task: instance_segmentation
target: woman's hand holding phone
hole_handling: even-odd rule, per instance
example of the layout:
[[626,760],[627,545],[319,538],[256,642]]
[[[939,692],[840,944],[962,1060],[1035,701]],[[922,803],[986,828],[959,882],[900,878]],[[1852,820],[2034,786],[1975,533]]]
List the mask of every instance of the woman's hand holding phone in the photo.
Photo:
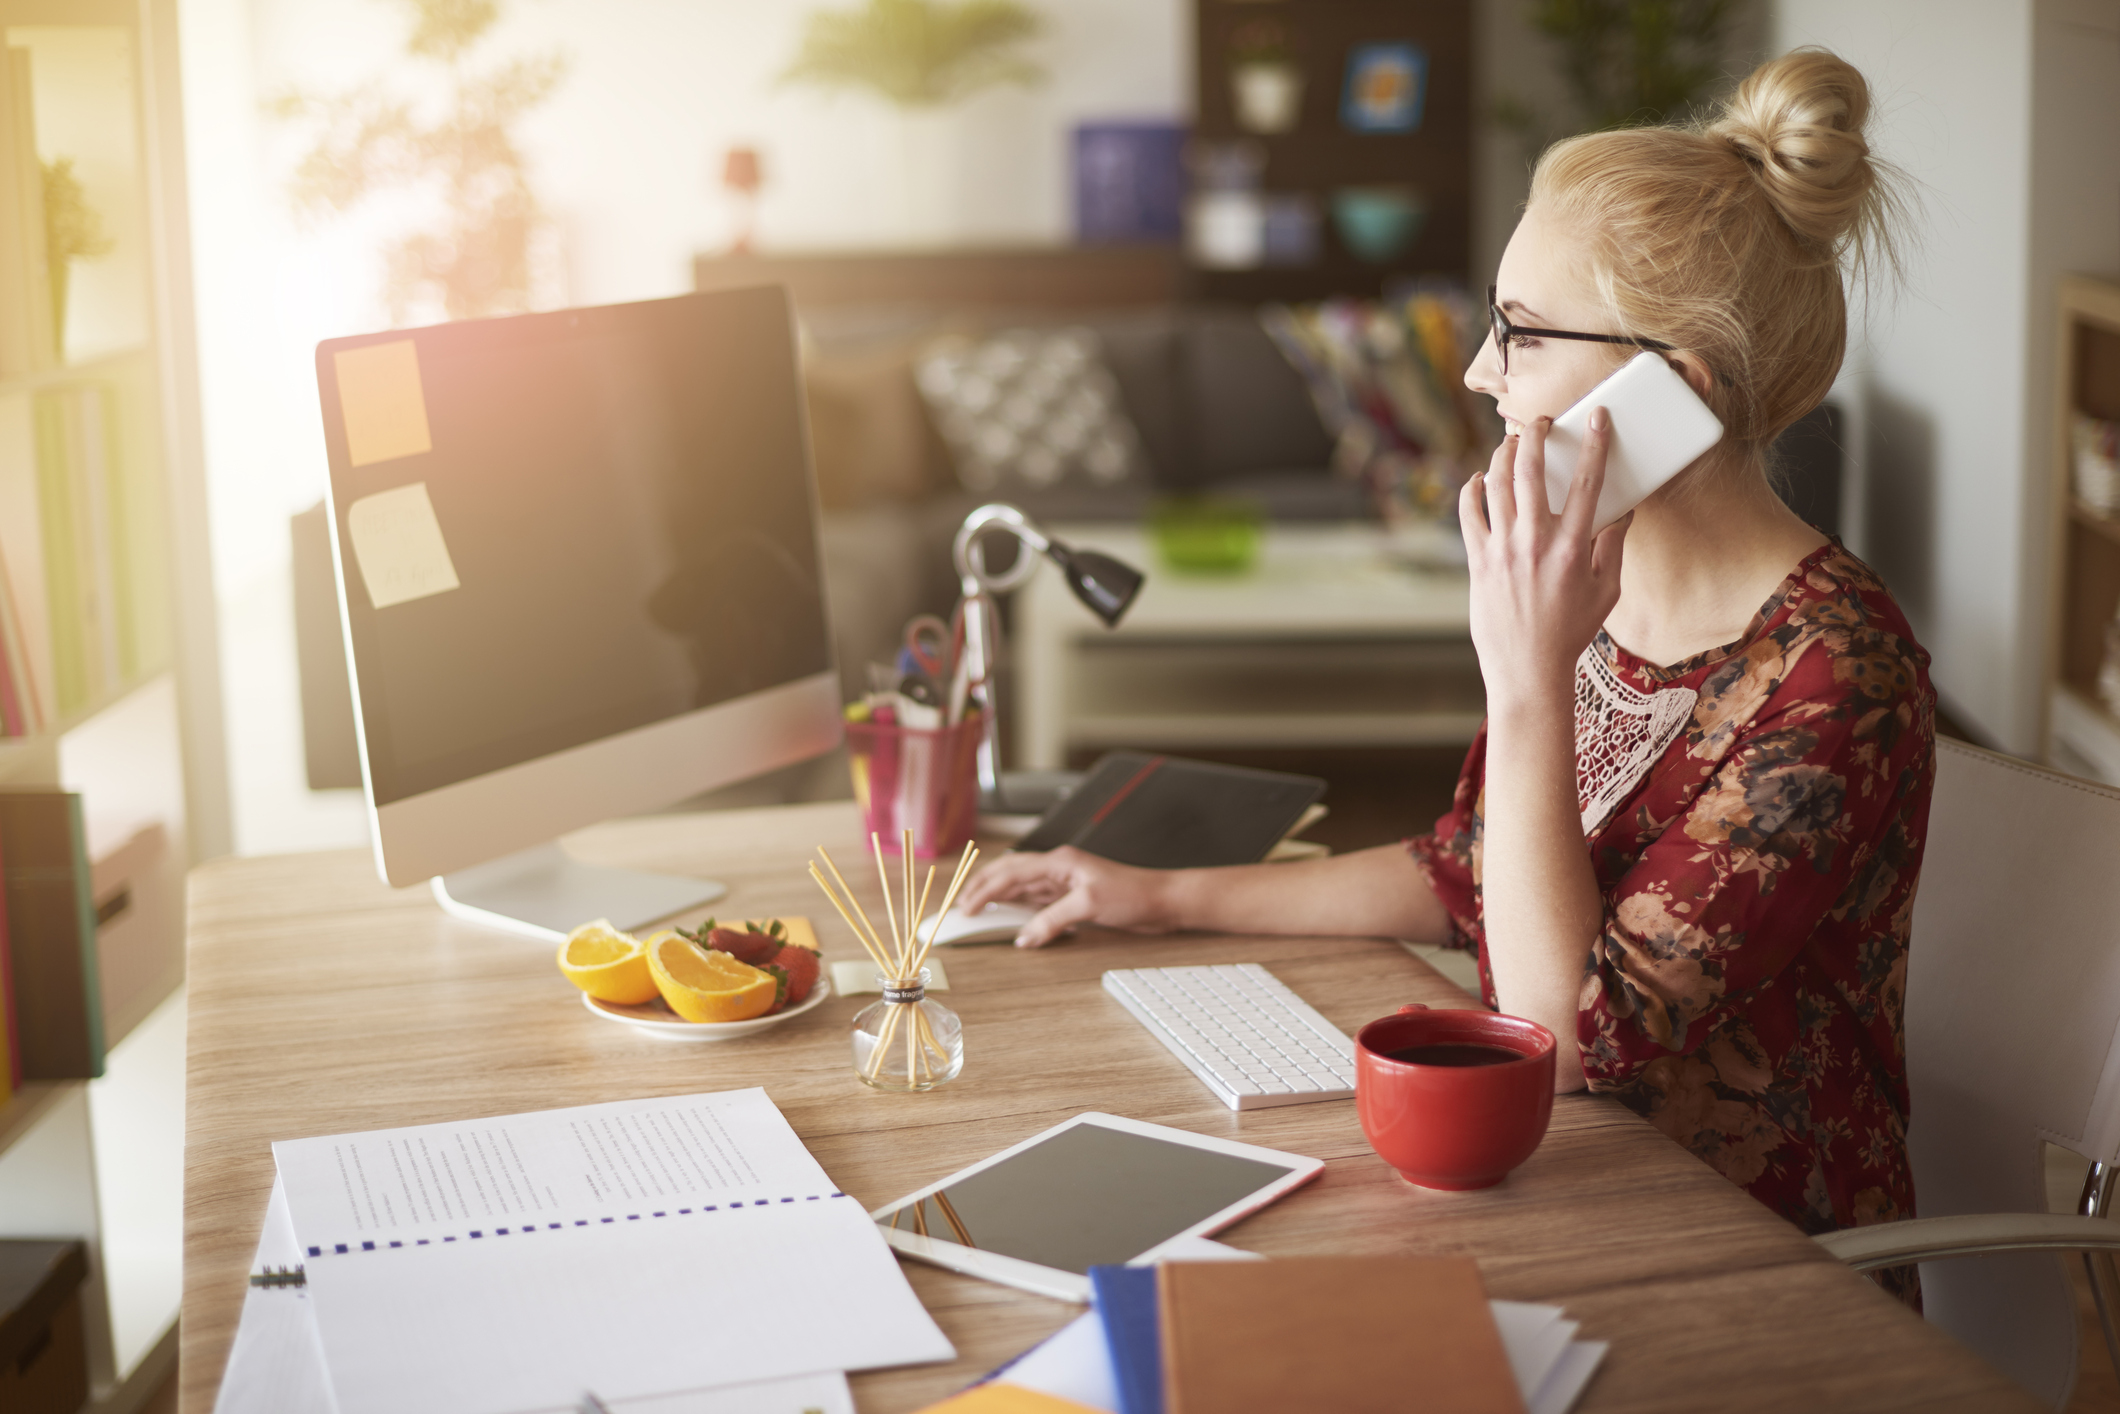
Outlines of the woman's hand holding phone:
[[1601,406],[1594,411],[1563,512],[1550,510],[1545,477],[1545,440],[1552,420],[1542,418],[1503,440],[1485,472],[1472,478],[1461,494],[1460,514],[1471,582],[1470,627],[1486,686],[1489,717],[1522,710],[1559,713],[1572,723],[1574,664],[1619,599],[1623,544],[1632,511],[1593,534],[1593,522],[1612,438],[1610,417]]

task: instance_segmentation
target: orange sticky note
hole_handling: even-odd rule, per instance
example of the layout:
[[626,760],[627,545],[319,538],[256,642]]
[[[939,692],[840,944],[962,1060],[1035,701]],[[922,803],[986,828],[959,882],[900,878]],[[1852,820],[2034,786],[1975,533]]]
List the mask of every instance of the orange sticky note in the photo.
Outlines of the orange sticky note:
[[1070,1400],[1000,1381],[977,1386],[923,1410],[920,1414],[1096,1414],[1090,1407]]
[[432,447],[415,345],[409,338],[338,351],[334,354],[342,418],[352,468],[431,451]]

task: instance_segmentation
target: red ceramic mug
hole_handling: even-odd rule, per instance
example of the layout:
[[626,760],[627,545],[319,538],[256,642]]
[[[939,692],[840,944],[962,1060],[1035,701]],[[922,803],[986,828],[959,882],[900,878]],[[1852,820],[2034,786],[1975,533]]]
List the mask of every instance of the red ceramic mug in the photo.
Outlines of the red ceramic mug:
[[[1414,1004],[1364,1026],[1356,1036],[1356,1096],[1360,1125],[1375,1151],[1412,1184],[1436,1189],[1467,1190],[1495,1185],[1537,1148],[1547,1129],[1553,1107],[1557,1044],[1552,1033],[1535,1022],[1478,1010],[1441,1010]],[[1429,1062],[1392,1057],[1427,1047],[1454,1048],[1456,1054],[1431,1052]],[[1487,1048],[1514,1053],[1512,1058],[1482,1057],[1458,1048]]]

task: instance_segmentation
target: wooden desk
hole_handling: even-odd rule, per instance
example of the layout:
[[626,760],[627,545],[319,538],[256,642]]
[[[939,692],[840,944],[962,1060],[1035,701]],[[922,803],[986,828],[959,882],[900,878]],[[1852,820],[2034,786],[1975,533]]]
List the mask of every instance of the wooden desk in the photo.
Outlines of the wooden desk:
[[[925,1097],[877,1095],[852,1078],[844,1025],[864,1001],[834,997],[808,1015],[748,1041],[692,1047],[664,1044],[588,1016],[542,946],[445,919],[424,890],[390,891],[376,880],[367,854],[348,852],[219,862],[196,871],[191,896],[182,1410],[208,1414],[231,1344],[273,1174],[271,1140],[762,1083],[835,1181],[870,1208],[1088,1108],[1324,1157],[1320,1180],[1226,1232],[1227,1241],[1269,1255],[1403,1251],[1475,1255],[1494,1296],[1558,1303],[1612,1348],[1582,1410],[2036,1409],[2034,1401],[1613,1102],[1585,1096],[1562,1098],[1542,1149],[1499,1188],[1448,1195],[1404,1186],[1367,1148],[1349,1101],[1235,1114],[1224,1108],[1098,987],[1107,966],[1261,961],[1348,1031],[1406,1000],[1466,1006],[1465,996],[1395,944],[1376,940],[1134,939],[1099,933],[1032,954],[995,948],[953,951],[947,1001],[966,1021],[966,1068],[958,1083]],[[828,957],[856,956],[852,940],[801,871],[808,848],[823,840],[844,864],[859,857],[852,807],[824,805],[606,824],[569,842],[583,859],[715,876],[732,884],[724,915],[804,914],[818,921]],[[1056,1329],[1078,1308],[911,1263],[910,1281],[960,1352],[957,1363],[855,1376],[863,1411],[918,1410]]]

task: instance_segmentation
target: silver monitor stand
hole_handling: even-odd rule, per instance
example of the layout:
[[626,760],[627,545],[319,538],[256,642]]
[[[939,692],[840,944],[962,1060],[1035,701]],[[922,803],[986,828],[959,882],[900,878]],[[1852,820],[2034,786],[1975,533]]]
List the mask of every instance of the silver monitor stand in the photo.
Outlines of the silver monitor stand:
[[728,888],[716,882],[581,864],[567,856],[557,844],[546,844],[433,879],[432,891],[443,910],[459,918],[556,943],[587,920],[608,919],[616,928],[627,932],[720,899]]

